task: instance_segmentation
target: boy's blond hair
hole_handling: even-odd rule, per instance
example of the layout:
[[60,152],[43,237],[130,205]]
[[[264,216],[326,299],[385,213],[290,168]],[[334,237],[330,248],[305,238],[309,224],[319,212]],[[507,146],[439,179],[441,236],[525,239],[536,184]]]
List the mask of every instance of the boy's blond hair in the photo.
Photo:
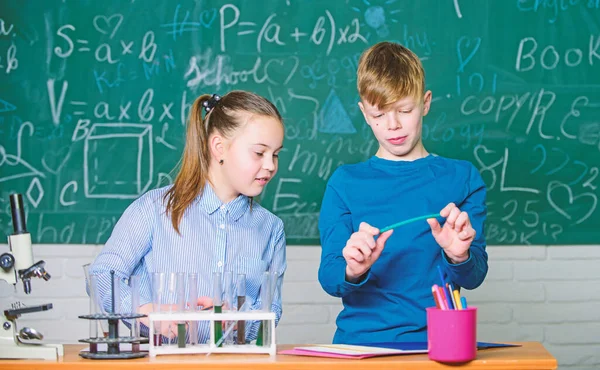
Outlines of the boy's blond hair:
[[365,101],[379,108],[384,108],[388,105],[410,96],[422,104],[425,88],[425,73],[420,60],[411,50],[397,43],[381,42],[366,50],[360,57],[357,75],[357,86],[361,100]]

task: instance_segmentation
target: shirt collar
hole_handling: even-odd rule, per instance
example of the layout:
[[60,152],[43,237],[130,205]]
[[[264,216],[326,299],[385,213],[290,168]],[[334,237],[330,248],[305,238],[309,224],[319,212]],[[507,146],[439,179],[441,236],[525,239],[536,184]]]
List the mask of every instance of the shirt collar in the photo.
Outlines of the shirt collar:
[[222,208],[227,211],[235,222],[244,214],[249,207],[249,198],[246,196],[241,194],[230,202],[225,204],[219,199],[211,185],[207,182],[201,195],[200,196],[199,202],[203,209],[210,215]]

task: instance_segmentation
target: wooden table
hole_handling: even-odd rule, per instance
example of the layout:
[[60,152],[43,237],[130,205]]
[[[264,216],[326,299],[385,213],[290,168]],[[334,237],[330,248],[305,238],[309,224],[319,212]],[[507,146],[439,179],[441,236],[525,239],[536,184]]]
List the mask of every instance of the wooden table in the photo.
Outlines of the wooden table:
[[[375,370],[398,369],[448,369],[457,367],[430,361],[426,354],[391,356],[358,360],[336,359],[282,355],[271,357],[267,355],[243,355],[213,354],[209,356],[201,355],[173,355],[131,360],[86,360],[77,355],[83,345],[65,345],[65,356],[57,362],[50,361],[0,360],[0,369],[7,370],[40,369],[74,370],[85,369],[108,369],[112,370],[127,369],[230,369],[276,369],[299,370],[371,369]],[[539,342],[522,342],[520,347],[486,349],[477,351],[477,359],[459,367],[466,369],[509,369],[513,370],[538,369],[557,369],[557,360]],[[277,350],[290,349],[294,345],[280,345]]]

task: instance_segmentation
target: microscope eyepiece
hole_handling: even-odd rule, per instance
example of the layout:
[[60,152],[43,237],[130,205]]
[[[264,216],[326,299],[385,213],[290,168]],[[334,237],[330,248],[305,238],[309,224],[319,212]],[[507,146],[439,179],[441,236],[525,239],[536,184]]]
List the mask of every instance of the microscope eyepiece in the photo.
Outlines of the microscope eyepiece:
[[10,202],[14,234],[23,234],[28,233],[26,226],[25,212],[23,204],[22,194],[11,194],[9,198],[10,198]]

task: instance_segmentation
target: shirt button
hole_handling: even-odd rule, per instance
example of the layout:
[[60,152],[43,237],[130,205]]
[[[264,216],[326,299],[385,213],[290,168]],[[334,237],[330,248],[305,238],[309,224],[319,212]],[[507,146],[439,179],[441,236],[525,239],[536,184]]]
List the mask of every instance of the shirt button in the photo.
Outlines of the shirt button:
[[220,260],[217,264],[218,267],[222,267],[223,266],[223,262],[221,261]]
[[225,206],[223,205],[221,205],[220,208],[221,210],[225,210]]
[[225,225],[224,224],[220,224],[219,228],[220,227],[222,229],[226,228],[225,227]]

